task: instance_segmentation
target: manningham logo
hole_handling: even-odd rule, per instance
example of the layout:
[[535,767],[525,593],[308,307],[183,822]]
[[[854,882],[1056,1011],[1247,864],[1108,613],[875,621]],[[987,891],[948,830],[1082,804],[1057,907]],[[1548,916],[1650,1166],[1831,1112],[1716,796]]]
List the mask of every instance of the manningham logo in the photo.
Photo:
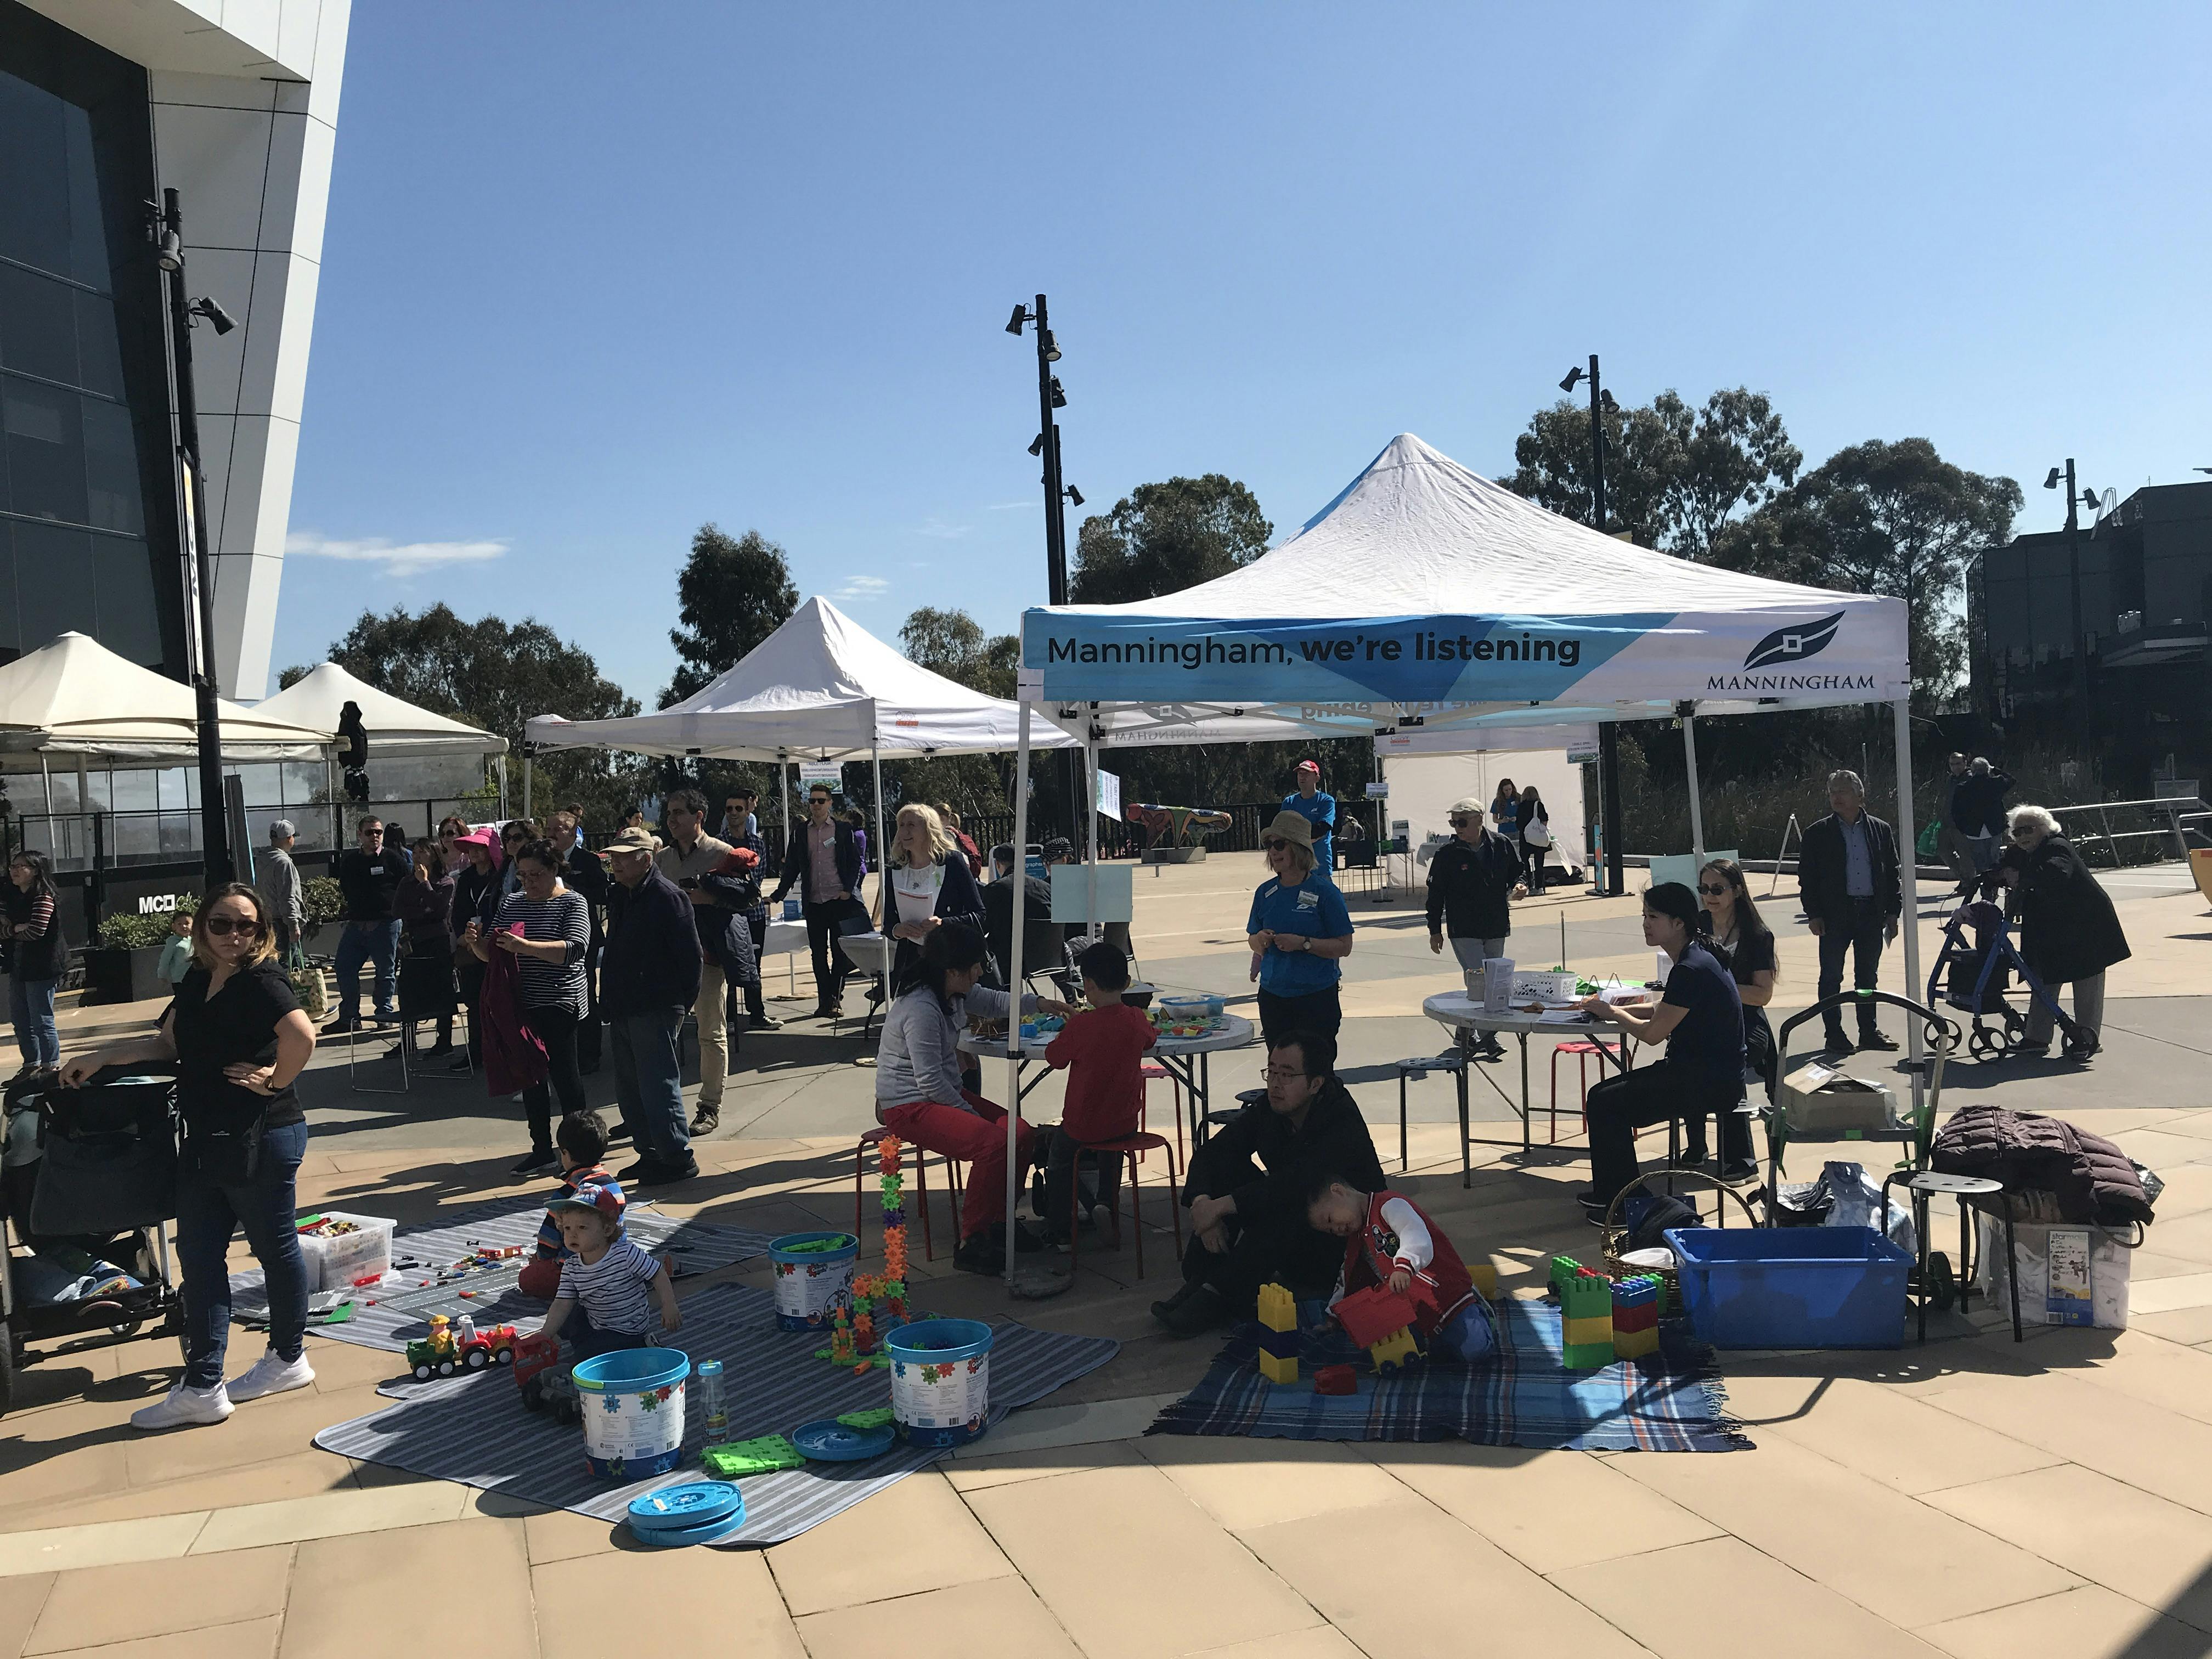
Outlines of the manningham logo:
[[1819,653],[1834,639],[1844,613],[1838,612],[1813,623],[1788,625],[1765,636],[1748,653],[1742,665],[1747,672],[1777,663],[1794,663]]

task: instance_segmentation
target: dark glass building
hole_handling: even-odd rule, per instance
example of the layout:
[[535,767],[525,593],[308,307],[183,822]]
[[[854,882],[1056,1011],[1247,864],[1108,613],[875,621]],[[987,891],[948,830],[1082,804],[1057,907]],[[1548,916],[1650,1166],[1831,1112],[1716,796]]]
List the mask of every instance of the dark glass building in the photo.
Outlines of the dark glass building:
[[146,70],[9,0],[0,0],[0,663],[70,629],[90,635],[123,656],[182,679],[186,672],[165,325],[160,278],[145,233],[145,204],[156,194]]

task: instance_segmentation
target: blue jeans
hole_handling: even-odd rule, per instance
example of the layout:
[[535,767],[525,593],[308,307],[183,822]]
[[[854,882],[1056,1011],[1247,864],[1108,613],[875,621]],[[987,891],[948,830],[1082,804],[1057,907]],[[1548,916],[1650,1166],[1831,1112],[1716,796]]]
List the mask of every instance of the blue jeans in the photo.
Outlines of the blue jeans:
[[628,1333],[599,1328],[592,1324],[580,1303],[571,1312],[561,1333],[567,1349],[566,1357],[572,1364],[611,1352],[643,1348],[655,1345],[651,1328],[643,1332]]
[[397,920],[386,922],[348,922],[343,928],[334,960],[337,983],[337,1015],[342,1026],[358,1024],[361,970],[365,964],[373,966],[376,1018],[386,1020],[398,1018],[394,1000],[397,944],[400,924]]
[[636,1014],[611,1016],[608,1022],[618,1101],[623,1121],[630,1125],[640,1150],[656,1162],[676,1167],[686,1165],[691,1158],[688,1125],[682,1094],[681,1030],[688,1009],[673,1006]]
[[1491,1311],[1479,1292],[1433,1334],[1431,1342],[1431,1352],[1471,1363],[1488,1354],[1495,1345]]
[[28,980],[10,977],[10,1009],[20,1052],[27,1065],[55,1066],[59,1061],[59,1044],[54,1008],[58,979]]
[[302,1352],[308,1300],[305,1261],[295,1230],[295,1178],[308,1139],[307,1126],[299,1123],[264,1132],[253,1179],[241,1185],[221,1185],[201,1174],[188,1154],[179,1167],[176,1238],[186,1319],[185,1385],[205,1389],[222,1380],[231,1316],[231,1296],[228,1251],[234,1233],[240,1225],[265,1276],[270,1320],[270,1348],[289,1361]]

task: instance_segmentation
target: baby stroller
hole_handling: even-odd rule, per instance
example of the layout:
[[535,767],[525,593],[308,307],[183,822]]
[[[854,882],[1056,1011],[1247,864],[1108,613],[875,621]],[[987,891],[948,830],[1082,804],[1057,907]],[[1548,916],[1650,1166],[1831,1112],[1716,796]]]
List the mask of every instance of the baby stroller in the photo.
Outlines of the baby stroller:
[[[2002,1060],[2025,1044],[2025,1014],[2009,1003],[2006,995],[2015,974],[2030,998],[2045,1006],[2069,1043],[2078,1040],[2075,1024],[2026,963],[2013,939],[2010,921],[1994,898],[1995,878],[1984,877],[1966,884],[1966,892],[1979,887],[1979,896],[1959,906],[1948,920],[1928,982],[1927,1002],[1959,1010],[1972,1017],[1964,1044],[1977,1060]],[[1948,1022],[1954,1048],[1960,1042],[1955,1022]]]
[[51,1068],[21,1076],[7,1086],[5,1153],[0,1176],[6,1202],[0,1204],[0,1413],[11,1406],[16,1368],[40,1359],[30,1342],[94,1334],[59,1352],[68,1353],[131,1340],[153,1321],[163,1333],[183,1337],[183,1303],[173,1284],[165,1224],[176,1215],[177,1135],[174,1082],[166,1076],[100,1076],[82,1088],[64,1088]]

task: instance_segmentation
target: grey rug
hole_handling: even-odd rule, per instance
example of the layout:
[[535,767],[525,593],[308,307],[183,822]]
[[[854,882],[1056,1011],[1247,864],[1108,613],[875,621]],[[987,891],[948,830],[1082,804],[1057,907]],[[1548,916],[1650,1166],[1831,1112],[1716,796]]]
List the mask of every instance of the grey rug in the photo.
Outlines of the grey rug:
[[[696,1388],[686,1388],[685,1467],[672,1474],[615,1486],[592,1477],[583,1460],[581,1430],[525,1410],[510,1375],[499,1370],[431,1382],[388,1384],[380,1391],[402,1400],[396,1406],[322,1431],[313,1442],[319,1449],[615,1522],[632,1499],[660,1486],[700,1478],[697,1452],[705,1443],[702,1399]],[[825,1336],[777,1328],[770,1291],[727,1284],[707,1288],[684,1302],[684,1328],[664,1341],[697,1359],[723,1359],[731,1442],[789,1432],[805,1423],[890,1403],[889,1372],[877,1368],[861,1375],[812,1358]],[[747,1523],[726,1542],[731,1547],[764,1546],[793,1538],[944,1455],[942,1449],[896,1445],[881,1457],[854,1464],[817,1464],[744,1480]],[[1043,1332],[1010,1322],[995,1325],[989,1376],[990,1422],[1108,1362],[1119,1349],[1114,1340]]]
[[[394,1238],[393,1261],[414,1260],[426,1266],[395,1271],[382,1286],[363,1288],[353,1296],[353,1316],[342,1322],[314,1324],[314,1333],[331,1339],[397,1352],[428,1332],[430,1314],[469,1315],[478,1326],[541,1319],[549,1303],[523,1296],[516,1287],[517,1274],[528,1256],[514,1258],[441,1285],[437,1271],[472,1255],[480,1247],[534,1246],[547,1200],[543,1194],[502,1199],[459,1212],[434,1226],[402,1228]],[[677,1279],[700,1276],[766,1252],[770,1236],[749,1230],[672,1218],[632,1207],[624,1222],[629,1237],[655,1255],[668,1252]],[[233,1275],[234,1318],[248,1322],[266,1321],[266,1296],[261,1270],[257,1267]]]

